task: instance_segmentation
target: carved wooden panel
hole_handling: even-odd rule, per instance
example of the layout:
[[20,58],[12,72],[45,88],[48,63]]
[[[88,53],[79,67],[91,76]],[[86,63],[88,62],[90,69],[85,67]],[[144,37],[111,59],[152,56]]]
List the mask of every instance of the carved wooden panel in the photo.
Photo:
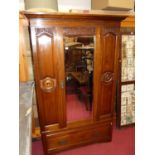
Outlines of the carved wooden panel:
[[40,85],[41,89],[45,92],[49,92],[49,93],[55,90],[56,86],[56,79],[48,77],[47,77],[42,80],[40,80]]
[[[44,76],[49,76],[53,77],[54,75],[54,63],[53,65],[54,60],[53,56],[54,52],[53,43],[54,45],[53,40],[53,36],[52,38],[46,35],[42,35],[39,37],[37,37],[37,41],[38,55],[39,66],[40,74],[40,78],[44,78]],[[49,65],[46,63],[44,62],[49,62],[50,65]]]
[[46,34],[52,37],[53,36],[54,28],[52,27],[50,28],[39,28],[35,29],[36,36],[39,36],[43,34]]
[[104,23],[104,29],[102,29],[102,35],[104,35],[110,32],[111,33],[116,34],[114,35],[118,35],[120,32],[119,23],[113,22],[106,22],[108,23]]
[[92,35],[95,35],[95,28],[93,27],[64,27],[63,30],[63,34],[69,36],[75,36],[80,35],[85,36],[86,34],[86,36],[90,35],[94,36]]
[[100,103],[99,114],[101,116],[109,114],[112,112],[112,104],[113,106],[112,100],[114,95],[113,90],[115,74],[114,73],[115,58],[116,44],[116,36],[114,33],[110,32],[101,36],[102,57],[101,72],[101,77],[100,94],[99,99]]
[[113,73],[111,72],[107,72],[103,73],[103,74],[101,78],[101,80],[102,82],[103,80],[104,84],[110,84],[113,80]]
[[[41,93],[41,97],[39,105],[41,105],[42,114],[43,116],[42,117],[44,118],[43,125],[47,125],[58,122],[58,104],[54,104],[57,102],[58,102],[56,97],[57,95],[57,86],[56,88],[57,81],[54,79],[57,79],[57,69],[55,64],[56,62],[57,57],[55,53],[55,39],[53,33],[53,28],[37,28],[39,29],[35,29],[36,39],[36,46],[37,54],[35,59],[37,62],[38,66],[37,71],[39,74],[39,79],[38,83],[39,89]],[[53,111],[52,113],[50,112]]]

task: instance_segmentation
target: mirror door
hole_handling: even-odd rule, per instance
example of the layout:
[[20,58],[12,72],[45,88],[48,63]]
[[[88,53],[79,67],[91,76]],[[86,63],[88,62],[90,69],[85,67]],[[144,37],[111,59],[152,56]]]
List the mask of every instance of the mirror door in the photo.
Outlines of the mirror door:
[[67,123],[72,122],[84,120],[88,120],[92,119],[93,115],[93,82],[94,60],[94,55],[95,49],[94,51],[95,43],[95,29],[93,28],[85,28],[74,27],[70,28],[64,28],[63,31],[63,37],[64,53],[64,57],[65,79],[65,97],[66,107]]
[[64,36],[63,41],[64,39],[64,51],[65,65],[65,69],[66,97],[67,117],[67,122],[71,122],[75,121],[91,119],[92,117],[93,92],[93,76],[94,48],[94,36],[82,36],[78,35],[76,36]]

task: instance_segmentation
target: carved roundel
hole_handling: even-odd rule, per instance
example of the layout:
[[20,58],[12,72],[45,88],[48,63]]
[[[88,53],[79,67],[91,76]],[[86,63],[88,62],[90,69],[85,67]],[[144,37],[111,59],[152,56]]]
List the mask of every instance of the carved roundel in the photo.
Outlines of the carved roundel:
[[103,72],[102,79],[103,82],[108,84],[109,83],[113,80],[113,73],[111,72],[105,72],[104,74]]
[[48,77],[47,77],[42,80],[40,80],[40,86],[42,90],[46,92],[50,92],[55,89],[56,85],[56,80],[52,78]]

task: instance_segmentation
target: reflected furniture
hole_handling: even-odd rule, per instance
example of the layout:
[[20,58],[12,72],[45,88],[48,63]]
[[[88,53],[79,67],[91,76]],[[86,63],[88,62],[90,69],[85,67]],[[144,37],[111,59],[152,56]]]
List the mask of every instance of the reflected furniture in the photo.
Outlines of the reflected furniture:
[[[112,140],[112,130],[116,84],[118,66],[118,62],[120,46],[120,21],[124,19],[127,16],[117,15],[95,15],[87,14],[65,13],[40,13],[22,12],[27,17],[29,21],[31,41],[33,58],[33,62],[35,81],[37,101],[38,111],[41,130],[41,134],[44,148],[44,154],[49,155],[56,152],[74,147],[97,142],[108,142]],[[65,72],[65,54],[64,49],[65,45],[64,40],[65,36],[95,36],[93,71],[93,88],[92,93],[93,97],[92,106],[92,116],[90,119],[68,122],[67,118],[66,103],[66,88],[65,81],[66,77]]]
[[93,77],[93,73],[91,72],[92,73],[86,72],[71,72],[71,76],[74,78],[77,83],[78,87],[77,85],[77,92],[79,93],[79,97],[80,99],[84,98],[86,98],[86,102],[85,99],[84,100],[86,104],[86,108],[87,110],[91,110],[92,102],[92,89],[93,89],[92,85],[93,85],[92,81]]

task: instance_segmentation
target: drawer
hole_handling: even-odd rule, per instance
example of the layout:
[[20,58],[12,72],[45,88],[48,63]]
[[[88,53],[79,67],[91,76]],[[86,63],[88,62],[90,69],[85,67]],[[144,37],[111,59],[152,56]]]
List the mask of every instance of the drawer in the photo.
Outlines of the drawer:
[[89,143],[95,142],[110,141],[111,139],[111,125],[106,125],[108,126],[103,126],[95,128],[89,128],[84,130],[74,129],[73,131],[61,132],[53,134],[47,135],[46,136],[46,140],[48,151],[53,151],[62,150],[71,146],[83,145]]

